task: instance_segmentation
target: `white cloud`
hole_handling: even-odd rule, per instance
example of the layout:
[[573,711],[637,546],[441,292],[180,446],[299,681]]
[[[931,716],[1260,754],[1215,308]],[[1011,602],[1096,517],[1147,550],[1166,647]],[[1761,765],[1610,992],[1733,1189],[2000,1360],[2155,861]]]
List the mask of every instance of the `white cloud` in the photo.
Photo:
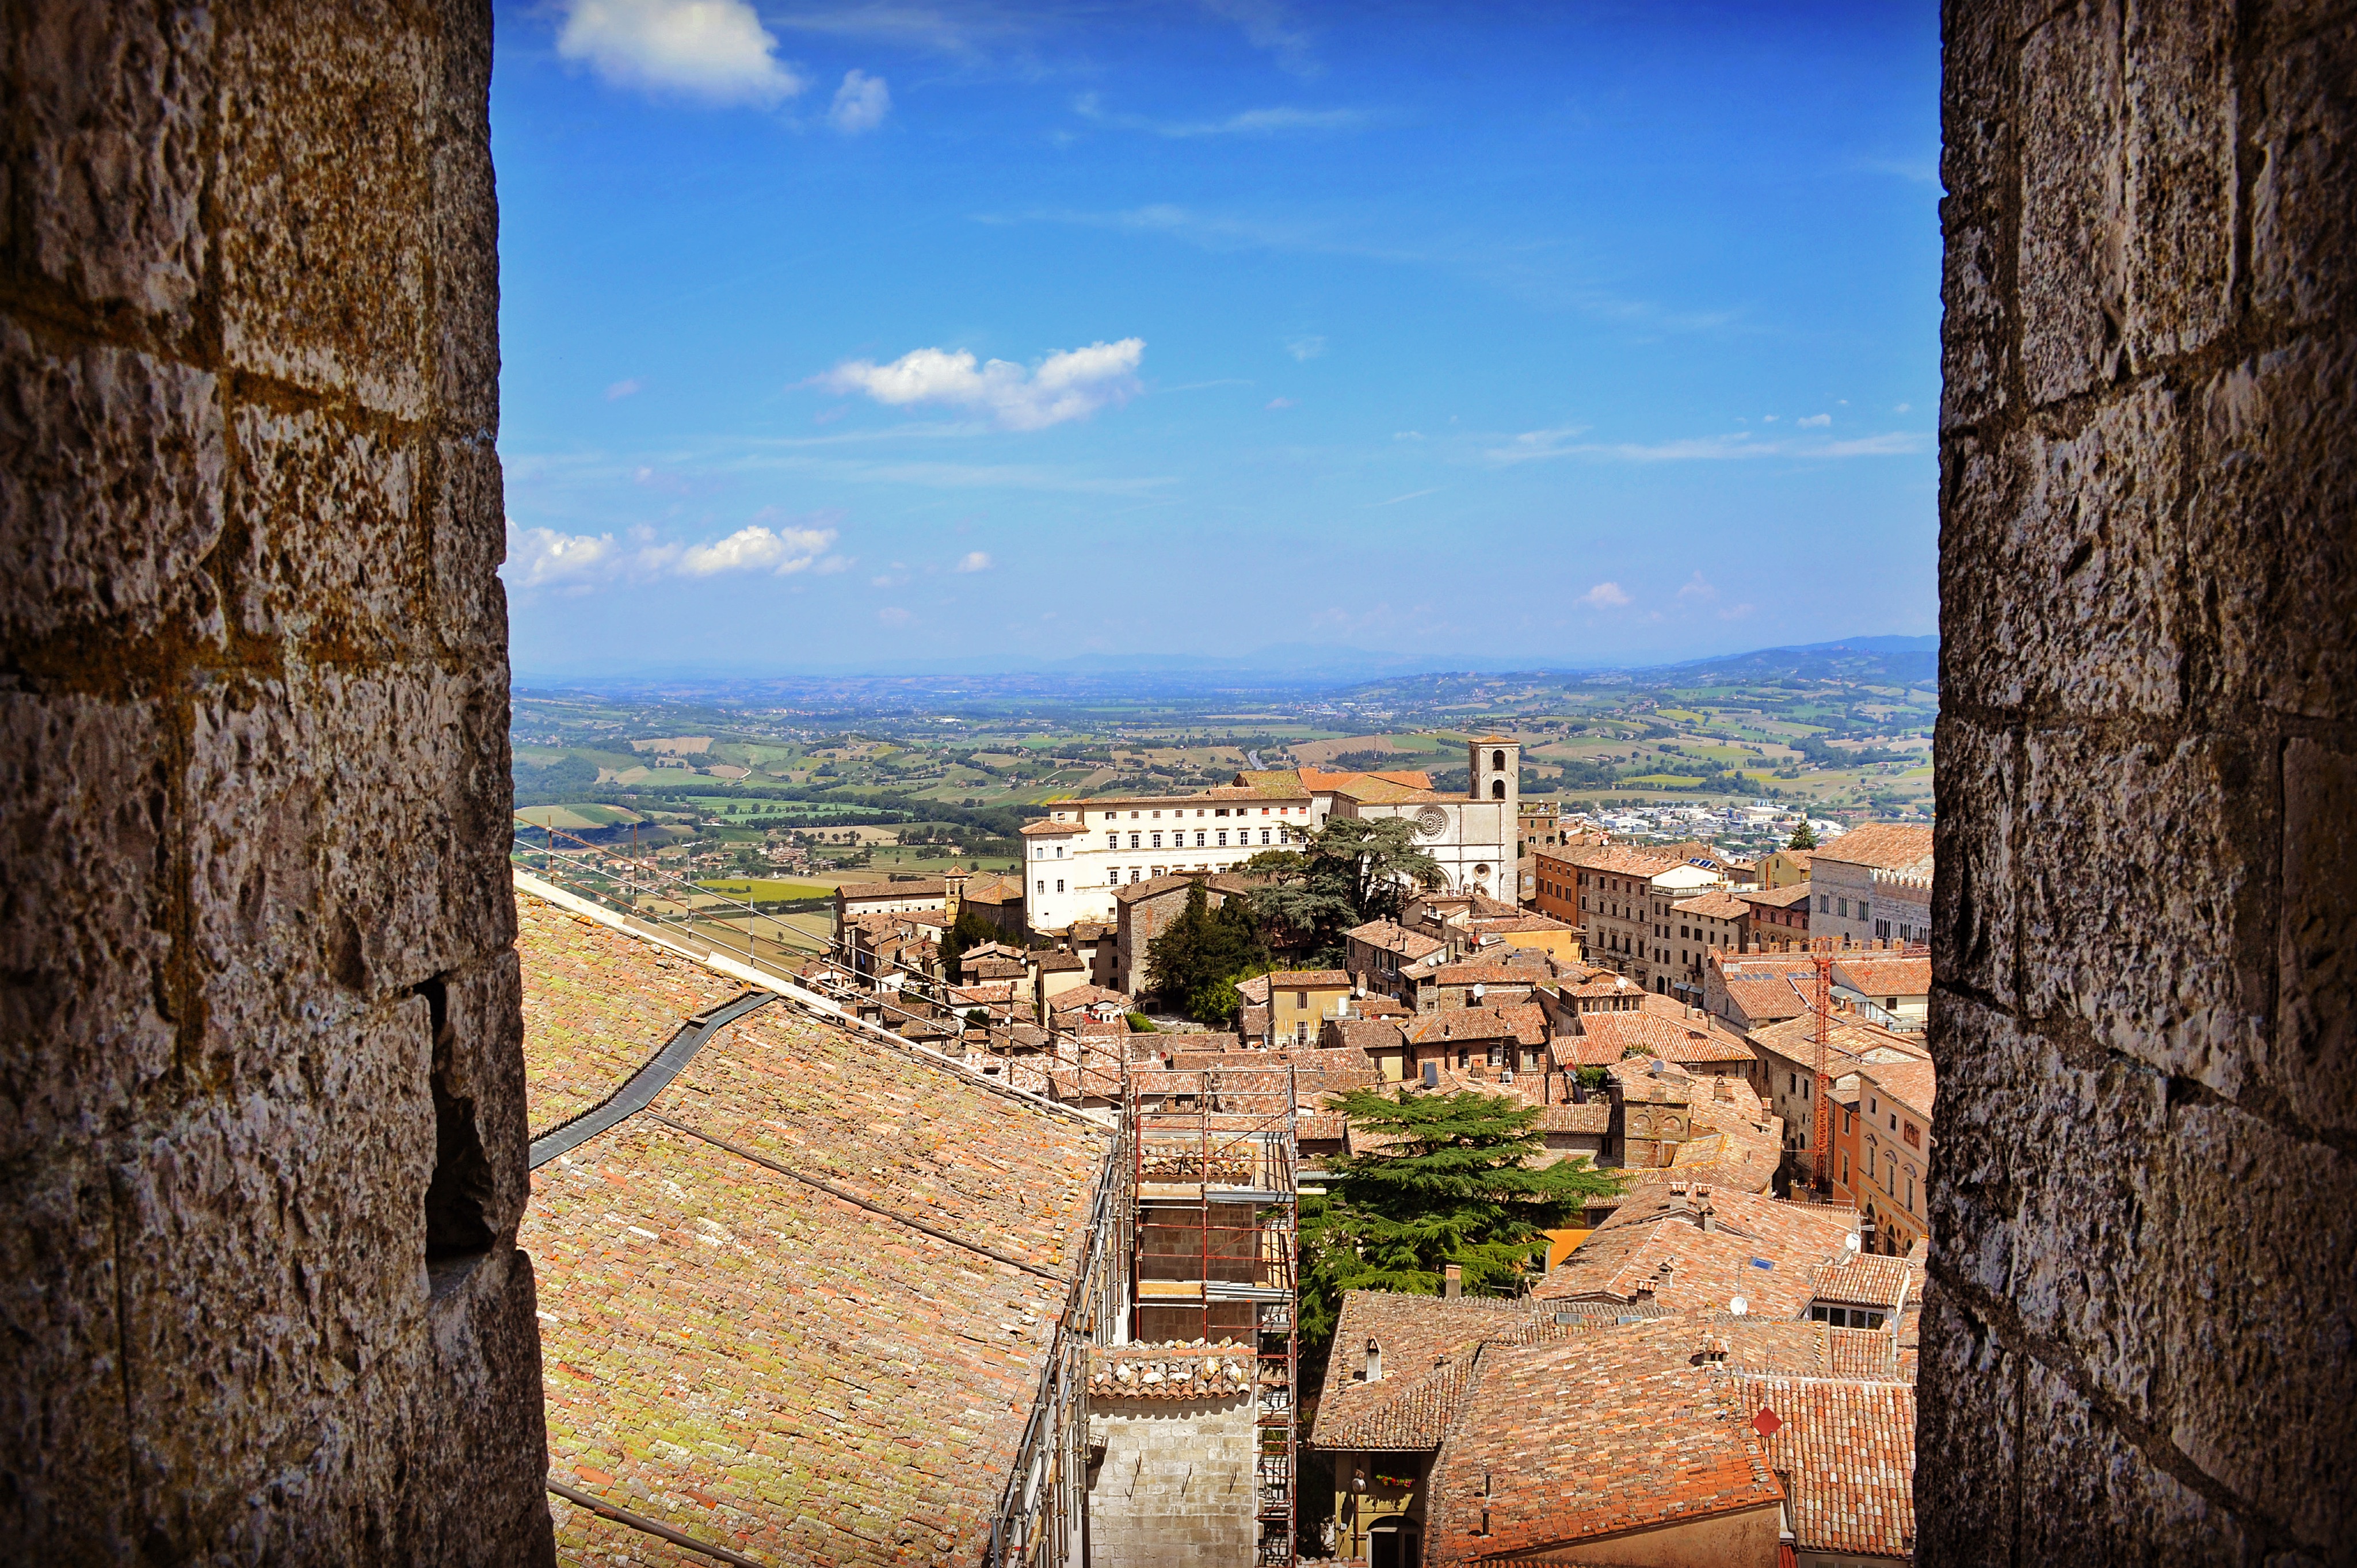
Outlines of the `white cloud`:
[[605,395],[608,401],[616,401],[634,394],[641,390],[641,384],[636,378],[615,381],[606,389]]
[[994,564],[992,557],[985,552],[975,551],[968,553],[959,560],[953,569],[956,573],[968,574],[984,572],[991,569]]
[[892,105],[886,79],[854,69],[847,71],[828,112],[828,120],[838,131],[854,134],[872,130],[882,124]]
[[1696,570],[1688,582],[1678,589],[1675,596],[1682,601],[1691,603],[1705,603],[1715,601],[1718,596],[1718,590],[1706,579],[1700,570]]
[[1627,606],[1631,603],[1631,596],[1615,582],[1606,581],[1595,585],[1587,594],[1580,596],[1577,602],[1599,608],[1619,607]]
[[537,586],[554,583],[576,582],[602,575],[611,568],[615,558],[615,542],[611,534],[594,536],[565,534],[547,528],[519,529],[511,521],[507,523],[507,559],[501,572],[520,586]]
[[597,75],[617,85],[681,92],[714,102],[770,106],[800,93],[808,84],[791,66],[774,57],[777,43],[747,0],[568,0],[556,47],[563,59],[587,63]]
[[912,618],[909,611],[901,607],[887,607],[877,610],[877,619],[888,626],[900,626],[909,623]]
[[1301,335],[1287,339],[1285,344],[1287,352],[1298,361],[1302,362],[1324,355],[1329,340],[1322,335]]
[[507,527],[508,560],[501,573],[519,588],[561,584],[589,585],[625,577],[640,579],[660,576],[707,577],[727,573],[766,571],[783,575],[809,570],[823,575],[842,571],[852,564],[848,558],[826,553],[838,536],[833,528],[750,525],[721,540],[698,545],[654,542],[650,530],[632,530],[635,549],[618,546],[613,534],[570,535],[544,528],[519,528],[511,521]]
[[1426,438],[1422,432],[1413,430],[1395,431],[1391,438],[1395,441],[1422,441]]
[[989,414],[1003,429],[1034,430],[1092,414],[1100,408],[1120,404],[1142,390],[1135,375],[1145,346],[1142,338],[1131,338],[1050,354],[1032,371],[1009,360],[992,360],[978,367],[974,353],[920,348],[882,367],[866,360],[848,361],[817,380],[836,392],[863,392],[878,402],[896,406],[930,403],[966,407]]
[[1803,428],[1813,427],[1829,427],[1832,422],[1830,413],[1821,413],[1816,415],[1803,417],[1796,422],[1797,425]]
[[1354,109],[1310,109],[1289,105],[1247,110],[1212,120],[1173,121],[1105,110],[1098,94],[1091,91],[1074,100],[1074,112],[1092,123],[1114,128],[1139,131],[1169,139],[1191,139],[1220,136],[1264,136],[1296,131],[1326,131],[1348,129],[1364,124],[1369,116]]
[[677,570],[684,575],[705,576],[741,571],[771,571],[782,576],[813,567],[836,537],[834,530],[790,527],[775,530],[757,524],[748,526],[712,544],[687,546],[678,556]]
[[1296,400],[1280,396],[1271,400],[1264,406],[1268,410],[1280,410],[1296,406]]
[[1895,405],[1894,412],[1902,414],[1910,412],[1911,404],[1903,402]]

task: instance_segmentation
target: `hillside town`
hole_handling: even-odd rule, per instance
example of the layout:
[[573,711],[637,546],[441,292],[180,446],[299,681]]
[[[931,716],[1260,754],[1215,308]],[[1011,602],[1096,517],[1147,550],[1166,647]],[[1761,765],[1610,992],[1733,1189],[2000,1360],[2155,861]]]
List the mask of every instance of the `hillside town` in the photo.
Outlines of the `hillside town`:
[[[552,1341],[617,1321],[574,1294],[626,1288],[608,1265],[576,1272],[568,1183],[685,1185],[668,1128],[726,1156],[802,1181],[820,1208],[630,1223],[659,1252],[678,1227],[693,1250],[765,1231],[827,1250],[834,1292],[925,1311],[878,1233],[855,1245],[831,1235],[827,1208],[871,1231],[905,1221],[920,1248],[967,1247],[975,1283],[1006,1269],[962,1334],[1001,1337],[1036,1389],[1020,1443],[974,1455],[1010,1477],[995,1516],[966,1474],[923,1503],[941,1530],[1088,1531],[1091,1562],[1147,1563],[1175,1539],[1199,1562],[1329,1561],[1397,1568],[1580,1547],[1579,1561],[1856,1563],[1910,1560],[1916,1329],[1931,1236],[1924,1182],[1936,1082],[1926,1046],[1931,826],[1915,821],[1843,825],[1767,810],[1729,819],[1784,834],[1760,852],[1583,817],[1519,795],[1516,740],[1499,734],[1469,742],[1466,788],[1442,792],[1423,771],[1250,770],[1191,793],[1049,801],[1025,830],[1019,872],[960,869],[838,886],[824,955],[732,954],[568,886],[561,855],[519,879],[527,1008],[554,1026],[624,1007],[716,1040],[648,1113],[602,1126],[582,1111],[627,1064],[530,1044]],[[1444,1260],[1380,1289],[1319,1283],[1322,1229],[1368,1175],[1420,1146],[1398,1120],[1469,1108],[1512,1126],[1500,1164],[1569,1194],[1507,1269]],[[651,1410],[592,1380],[565,1397],[585,1455],[630,1455]],[[576,1539],[628,1538],[593,1499],[716,1495],[591,1456]],[[726,1337],[709,1283],[667,1273],[651,1306],[665,1333]],[[963,1372],[902,1400],[871,1438],[977,1397]],[[744,1518],[690,1503],[656,1521],[757,1545]],[[857,1390],[928,1349],[867,1329]],[[830,1495],[854,1516],[908,1508],[866,1470]],[[724,1354],[703,1370],[714,1408],[762,1397]],[[1346,896],[1317,900],[1340,845],[1362,874]],[[840,1420],[881,1421],[874,1393],[844,1396]],[[749,1437],[711,1463],[768,1466]],[[1056,1421],[1080,1464],[1058,1471]]]

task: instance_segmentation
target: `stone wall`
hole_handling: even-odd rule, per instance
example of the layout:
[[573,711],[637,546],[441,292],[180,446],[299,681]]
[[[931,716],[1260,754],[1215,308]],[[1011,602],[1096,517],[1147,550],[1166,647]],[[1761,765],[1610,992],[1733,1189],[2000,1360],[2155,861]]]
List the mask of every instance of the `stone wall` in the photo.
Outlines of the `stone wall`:
[[1943,701],[1932,1044],[1940,1074],[1917,1490],[1923,1563],[2352,1561],[2357,1487],[2357,1069],[2351,1032],[2357,965],[2357,537],[2356,278],[2344,244],[2357,188],[2357,9],[2346,4],[1950,4],[1945,17],[1945,393],[1942,416]]
[[1104,1458],[1091,1472],[1089,1500],[1090,1562],[1098,1568],[1196,1568],[1200,1565],[1247,1564],[1254,1561],[1256,1535],[1254,1462],[1256,1430],[1250,1394],[1237,1393],[1222,1399],[1168,1402],[1092,1397],[1089,1440],[1105,1444]]
[[488,139],[489,5],[458,0],[338,5],[9,0],[0,27],[0,1554],[52,1562],[532,1563],[550,1558],[532,1268],[511,1241],[526,1193],[518,983],[504,849],[511,797],[497,407],[496,221]]

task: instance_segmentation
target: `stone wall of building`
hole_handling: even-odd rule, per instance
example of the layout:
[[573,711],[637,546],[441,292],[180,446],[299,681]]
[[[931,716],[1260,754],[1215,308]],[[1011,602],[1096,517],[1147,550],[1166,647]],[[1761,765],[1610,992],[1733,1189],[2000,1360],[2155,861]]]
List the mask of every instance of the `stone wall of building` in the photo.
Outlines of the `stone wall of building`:
[[1090,1442],[1104,1444],[1104,1458],[1092,1469],[1089,1499],[1090,1562],[1098,1568],[1193,1568],[1201,1564],[1247,1564],[1255,1560],[1254,1413],[1249,1393],[1233,1393],[1222,1398],[1177,1402],[1091,1398]]
[[1939,1077],[1917,1495],[1924,1563],[2349,1561],[2357,1505],[2357,273],[2345,246],[2357,184],[2357,12],[2346,4],[1951,4],[1945,17],[1945,311],[1942,462],[1943,696],[1932,1039]]
[[551,1557],[532,1269],[511,1243],[526,1193],[519,1003],[505,850],[510,797],[498,406],[496,217],[488,134],[490,6],[460,0],[218,5],[14,0],[0,30],[0,1554],[48,1562],[533,1563]]

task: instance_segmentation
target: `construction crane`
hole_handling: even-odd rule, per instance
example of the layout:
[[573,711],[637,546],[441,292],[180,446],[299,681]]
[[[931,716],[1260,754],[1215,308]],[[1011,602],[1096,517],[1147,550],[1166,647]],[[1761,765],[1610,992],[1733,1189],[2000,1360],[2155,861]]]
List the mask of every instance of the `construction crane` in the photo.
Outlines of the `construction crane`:
[[1835,945],[1834,938],[1816,938],[1810,941],[1815,970],[1813,1002],[1814,1015],[1813,1107],[1812,1139],[1813,1184],[1819,1197],[1828,1197],[1832,1189],[1831,1132],[1831,1084],[1829,1070],[1831,1016],[1831,976]]

